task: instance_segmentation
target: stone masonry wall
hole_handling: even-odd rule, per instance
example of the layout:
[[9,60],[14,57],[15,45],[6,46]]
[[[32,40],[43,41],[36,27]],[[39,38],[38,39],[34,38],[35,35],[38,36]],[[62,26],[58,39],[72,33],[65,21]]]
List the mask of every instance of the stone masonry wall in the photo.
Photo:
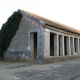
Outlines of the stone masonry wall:
[[27,51],[27,48],[28,44],[27,46],[28,35],[27,37],[28,33],[29,30],[41,29],[40,26],[41,28],[40,24],[39,24],[36,22],[30,19],[25,16],[24,15],[20,23],[19,28],[16,33],[13,39],[12,40],[12,41],[8,49],[6,50],[9,51],[13,51],[11,52],[18,51]]
[[[43,55],[44,49],[43,45],[44,47],[43,43],[44,44],[43,38],[44,40],[43,36],[44,30],[43,28],[44,22],[40,20],[35,20],[37,19],[33,18],[29,15],[21,11],[21,12],[23,16],[19,25],[19,28],[16,33],[10,44],[8,49],[7,50],[4,54],[4,56],[5,60],[10,61],[14,61],[18,60],[19,61],[27,60],[27,61],[33,58],[30,58],[34,56],[34,55],[30,53],[30,33],[33,32],[37,32],[38,34],[37,39],[38,37],[38,40],[37,45],[38,43],[37,47],[38,45],[37,57],[37,59],[39,55],[39,57],[43,57],[44,53]],[[42,46],[38,46],[40,45],[41,42],[42,44]],[[41,39],[39,38],[42,37]]]

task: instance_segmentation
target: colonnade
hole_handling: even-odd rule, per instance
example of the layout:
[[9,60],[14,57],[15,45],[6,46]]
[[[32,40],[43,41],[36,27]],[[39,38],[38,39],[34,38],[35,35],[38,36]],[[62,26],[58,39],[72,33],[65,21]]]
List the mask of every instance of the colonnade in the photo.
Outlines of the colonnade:
[[[75,36],[65,35],[63,35],[55,33],[47,33],[47,35],[45,35],[45,45],[50,46],[48,47],[45,46],[45,55],[47,53],[46,57],[47,56],[65,56],[69,55],[80,54],[80,38]],[[49,51],[49,55],[48,53]],[[46,42],[46,40],[47,40],[47,41]],[[48,42],[49,42],[49,43],[48,44]]]

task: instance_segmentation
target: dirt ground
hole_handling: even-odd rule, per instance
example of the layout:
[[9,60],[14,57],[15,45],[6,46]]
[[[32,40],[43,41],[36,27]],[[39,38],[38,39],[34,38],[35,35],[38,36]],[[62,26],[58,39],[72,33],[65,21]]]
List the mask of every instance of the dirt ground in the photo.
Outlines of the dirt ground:
[[80,80],[80,75],[79,77],[80,73],[80,59],[77,60],[67,61],[57,63],[45,64],[44,64],[41,62],[39,61],[38,63],[36,60],[30,63],[24,62],[19,63],[21,62],[19,62],[15,63],[17,62],[12,62],[0,61],[0,80]]

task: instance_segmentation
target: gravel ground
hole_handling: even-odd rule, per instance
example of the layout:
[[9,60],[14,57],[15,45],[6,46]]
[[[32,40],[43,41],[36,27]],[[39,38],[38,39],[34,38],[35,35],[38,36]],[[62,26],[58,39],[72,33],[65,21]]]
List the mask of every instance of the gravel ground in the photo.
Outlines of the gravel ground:
[[17,63],[11,62],[0,61],[0,80],[80,80],[80,75],[79,77],[80,73],[80,59],[78,60],[67,61],[56,63],[47,64],[43,64],[40,62],[36,62],[36,61],[29,63],[24,63],[26,62],[21,63]]

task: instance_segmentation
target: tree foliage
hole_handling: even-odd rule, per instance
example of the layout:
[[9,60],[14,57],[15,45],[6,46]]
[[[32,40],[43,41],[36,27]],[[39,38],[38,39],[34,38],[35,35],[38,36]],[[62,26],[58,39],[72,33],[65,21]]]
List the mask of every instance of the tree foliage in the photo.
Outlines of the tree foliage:
[[8,18],[7,22],[3,24],[1,29],[0,32],[0,56],[3,57],[3,53],[6,51],[10,44],[12,39],[14,36],[19,27],[19,24],[21,20],[22,16],[23,15],[19,12],[21,11],[17,11],[15,12]]

